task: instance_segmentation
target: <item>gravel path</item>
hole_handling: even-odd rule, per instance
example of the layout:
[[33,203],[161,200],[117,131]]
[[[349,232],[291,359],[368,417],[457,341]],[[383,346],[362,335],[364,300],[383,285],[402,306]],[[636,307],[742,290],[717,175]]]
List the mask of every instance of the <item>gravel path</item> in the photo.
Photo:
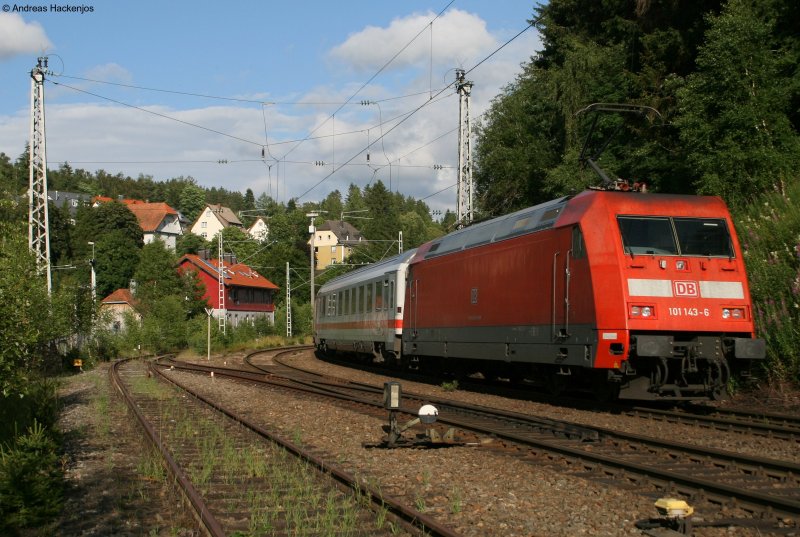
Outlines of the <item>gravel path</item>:
[[62,409],[58,425],[65,437],[63,461],[67,485],[65,505],[60,518],[49,526],[32,530],[25,535],[54,536],[155,536],[187,537],[199,534],[194,520],[187,520],[179,499],[165,479],[156,477],[147,465],[157,461],[144,446],[144,440],[127,409],[110,386],[108,379],[108,363],[87,372],[63,378],[59,398]]

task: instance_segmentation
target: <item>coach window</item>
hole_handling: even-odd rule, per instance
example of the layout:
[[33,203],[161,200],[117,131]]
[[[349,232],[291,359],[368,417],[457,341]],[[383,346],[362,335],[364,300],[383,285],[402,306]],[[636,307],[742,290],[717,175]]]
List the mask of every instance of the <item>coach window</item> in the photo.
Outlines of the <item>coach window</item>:
[[364,311],[364,297],[365,295],[364,290],[364,286],[360,286],[359,285],[357,297],[358,295],[358,313],[363,315]]
[[586,254],[584,242],[582,233],[579,226],[574,226],[572,230],[572,257],[575,259],[580,259],[584,258]]
[[371,283],[366,286],[366,313],[371,313],[373,310],[373,284]]
[[383,287],[383,302],[387,310],[390,306],[389,301],[389,280],[387,279],[388,280],[384,280]]
[[357,311],[358,289],[354,287],[350,289],[351,292],[350,311],[351,314],[355,314]]
[[390,280],[390,296],[389,300],[390,304],[390,308],[394,308],[395,302],[395,296],[394,289],[395,283],[393,279],[391,282]]

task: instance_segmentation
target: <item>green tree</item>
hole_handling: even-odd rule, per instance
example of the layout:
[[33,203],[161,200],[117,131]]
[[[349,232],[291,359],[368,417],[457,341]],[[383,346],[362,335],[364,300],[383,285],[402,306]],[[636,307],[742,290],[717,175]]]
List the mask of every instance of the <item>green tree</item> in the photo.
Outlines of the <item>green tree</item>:
[[207,240],[200,236],[192,233],[187,232],[178,237],[176,244],[176,252],[178,256],[181,256],[188,253],[193,254],[197,254],[199,250],[208,248],[210,244]]
[[99,299],[118,289],[128,287],[138,264],[140,251],[138,245],[127,235],[123,231],[118,230],[104,234],[95,244],[96,275],[97,293]]
[[333,220],[340,218],[344,210],[341,193],[337,190],[333,190],[320,204],[320,210],[324,211],[323,215],[326,219]]
[[169,295],[182,295],[182,283],[176,268],[177,257],[162,241],[157,240],[146,245],[142,248],[133,278],[136,282],[137,298],[142,304],[145,309],[150,309],[154,303]]
[[792,108],[790,88],[791,82],[783,73],[783,66],[789,59],[785,50],[779,48],[773,33],[774,22],[760,17],[750,0],[731,0],[718,16],[709,17],[707,39],[697,58],[698,71],[688,76],[685,84],[678,91],[680,114],[676,120],[689,162],[697,171],[695,178],[700,193],[720,195],[733,205],[741,206],[760,193],[777,188],[783,190],[785,182],[800,170],[800,142],[789,118]]
[[178,209],[188,221],[193,223],[199,216],[206,204],[206,196],[205,191],[194,183],[188,183],[183,189],[180,195],[180,200]]
[[0,265],[3,269],[0,273],[0,297],[6,309],[0,320],[0,369],[0,391],[4,397],[12,393],[25,395],[31,374],[42,365],[45,355],[45,344],[55,335],[54,326],[50,319],[50,305],[44,277],[37,272],[35,259],[27,246],[27,231],[23,225],[0,222]]

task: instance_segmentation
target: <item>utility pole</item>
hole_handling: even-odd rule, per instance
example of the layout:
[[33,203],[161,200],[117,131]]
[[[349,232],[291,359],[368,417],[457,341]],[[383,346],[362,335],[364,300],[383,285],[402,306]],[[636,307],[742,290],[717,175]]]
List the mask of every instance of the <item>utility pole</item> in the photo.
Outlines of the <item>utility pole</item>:
[[399,230],[398,243],[398,254],[402,254],[404,249],[403,246],[403,232]]
[[90,262],[91,272],[91,293],[92,297],[93,305],[96,305],[96,288],[95,253],[95,242],[90,241],[86,244],[91,245],[92,249],[92,254]]
[[470,128],[470,115],[469,110],[470,96],[473,83],[465,80],[465,70],[456,68],[456,88],[459,95],[459,116],[458,157],[459,161],[458,176],[457,219],[458,227],[461,228],[472,223],[473,217],[473,191],[471,157]]
[[292,328],[291,305],[291,294],[290,271],[290,266],[288,261],[286,264],[286,337],[288,338],[292,337]]
[[310,212],[305,215],[310,218],[309,233],[311,234],[310,251],[310,268],[311,272],[310,279],[310,298],[311,304],[312,320],[315,319],[315,243],[315,234],[316,230],[314,220],[320,214],[316,212]]
[[31,112],[29,156],[30,160],[29,171],[29,248],[35,255],[39,271],[46,273],[48,295],[52,290],[49,232],[48,197],[44,97],[43,83],[48,61],[46,57],[39,57],[37,65],[31,72]]

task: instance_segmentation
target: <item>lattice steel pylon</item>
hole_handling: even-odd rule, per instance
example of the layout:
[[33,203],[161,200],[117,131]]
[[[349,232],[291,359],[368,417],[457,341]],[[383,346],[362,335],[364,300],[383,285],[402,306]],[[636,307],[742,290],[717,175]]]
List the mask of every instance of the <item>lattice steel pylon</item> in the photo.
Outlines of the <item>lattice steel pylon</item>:
[[223,244],[222,229],[218,233],[218,307],[219,311],[218,320],[218,328],[224,334],[226,334],[226,319],[227,315],[225,295],[225,291],[224,276],[225,272]]
[[292,333],[291,296],[290,271],[290,266],[288,261],[286,264],[286,337],[288,338],[292,337]]
[[47,57],[39,57],[37,66],[31,71],[31,114],[29,155],[30,159],[29,172],[29,248],[35,255],[39,271],[46,273],[48,294],[52,289],[49,234],[48,197],[44,98],[44,76],[47,69]]
[[459,165],[458,169],[457,222],[459,228],[469,225],[473,220],[473,189],[470,132],[470,118],[469,107],[471,90],[474,83],[465,80],[465,71],[461,69],[456,69],[456,88],[459,95],[459,120],[458,153]]

